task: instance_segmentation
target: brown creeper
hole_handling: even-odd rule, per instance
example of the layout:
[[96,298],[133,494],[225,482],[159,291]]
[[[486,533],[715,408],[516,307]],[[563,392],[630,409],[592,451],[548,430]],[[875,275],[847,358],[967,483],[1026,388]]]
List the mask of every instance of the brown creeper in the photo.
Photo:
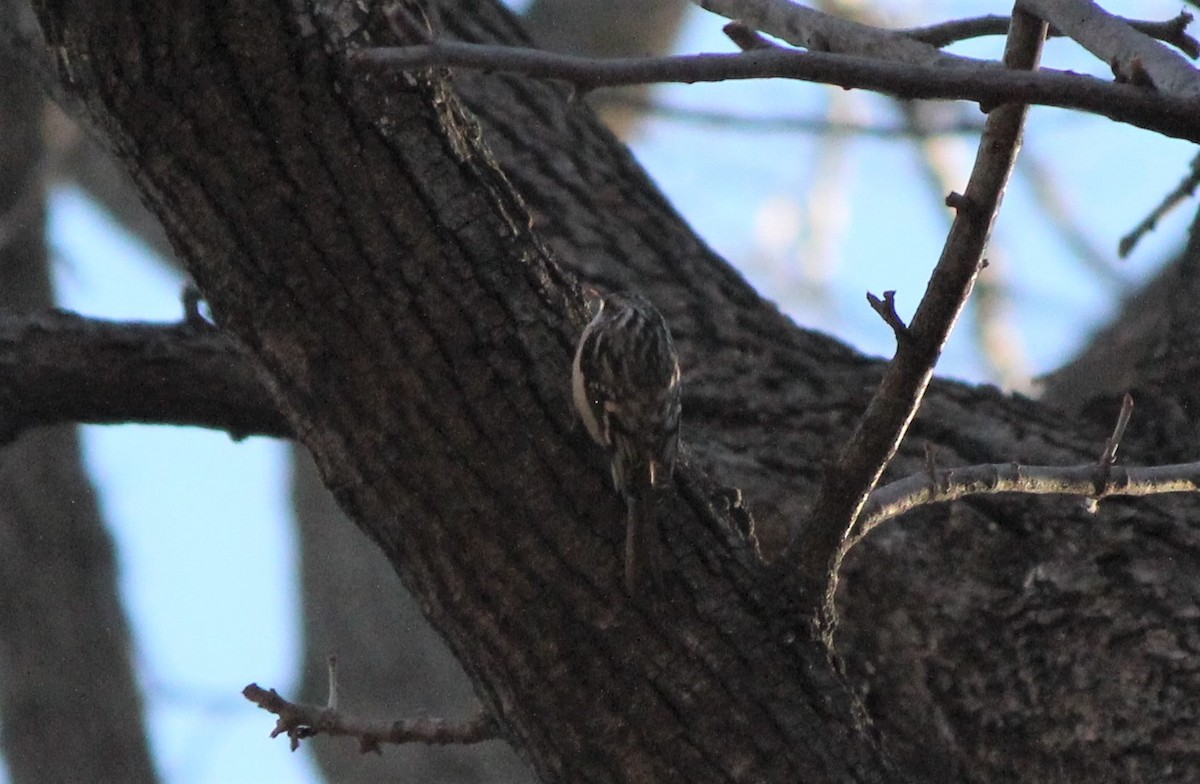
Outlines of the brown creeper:
[[598,312],[582,333],[574,360],[572,384],[574,404],[590,435],[610,456],[613,485],[627,505],[624,579],[627,591],[633,595],[644,569],[649,568],[656,582],[661,581],[658,559],[660,543],[658,530],[650,515],[650,492],[659,482],[670,479],[677,453],[680,413],[680,370],[676,351],[665,320],[649,301],[637,294],[619,293],[605,296]]

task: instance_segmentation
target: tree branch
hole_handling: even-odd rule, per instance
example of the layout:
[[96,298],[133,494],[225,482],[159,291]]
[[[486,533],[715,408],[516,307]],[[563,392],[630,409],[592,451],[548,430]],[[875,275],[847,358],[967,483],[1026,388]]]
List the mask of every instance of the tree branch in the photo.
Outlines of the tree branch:
[[1134,408],[1133,397],[1126,393],[1111,435],[1106,440],[1097,463],[1073,467],[1049,466],[1022,466],[1017,463],[980,465],[943,471],[937,468],[927,447],[925,472],[892,483],[872,491],[844,548],[847,553],[874,528],[888,520],[920,506],[952,500],[970,495],[1003,493],[1080,495],[1087,499],[1087,511],[1097,513],[1099,500],[1112,495],[1141,496],[1173,492],[1191,492],[1200,489],[1200,462],[1149,468],[1115,468],[1115,458]]
[[978,65],[984,61],[943,52],[938,48],[898,31],[887,30],[843,18],[784,0],[694,0],[699,7],[776,37],[793,45],[818,52],[858,55],[891,62],[925,66]]
[[243,689],[243,695],[257,706],[278,716],[278,721],[270,737],[287,734],[293,751],[299,748],[299,740],[323,734],[358,738],[360,752],[382,753],[381,744],[405,744],[415,742],[440,745],[457,744],[471,744],[498,738],[494,723],[483,713],[465,721],[457,722],[425,717],[392,721],[368,719],[344,713],[334,708],[291,702],[280,696],[274,689],[266,690],[253,683]]
[[1191,162],[1188,173],[1175,188],[1133,229],[1119,240],[1118,254],[1122,259],[1129,255],[1144,236],[1155,229],[1159,220],[1184,201],[1192,196],[1200,185],[1200,155],[1196,155]]
[[827,134],[866,137],[879,141],[909,144],[914,140],[931,136],[976,135],[982,132],[983,122],[963,117],[930,125],[921,129],[899,124],[877,124],[832,118],[825,116],[754,115],[725,110],[676,105],[638,98],[617,97],[612,105],[625,105],[661,120],[683,123],[701,127],[706,126],[717,127],[724,131],[758,134],[767,133],[803,133],[817,135]]
[[[918,41],[940,48],[959,41],[980,37],[1006,34],[1012,17],[1000,15],[989,15],[951,21],[920,27],[901,29],[896,32]],[[1194,17],[1186,12],[1181,12],[1177,17],[1166,21],[1137,20],[1120,17],[1115,17],[1131,28],[1151,37],[1177,47],[1191,58],[1200,57],[1200,42],[1185,32]],[[1061,37],[1065,34],[1052,27],[1049,32],[1050,37]]]
[[1014,463],[989,464],[947,469],[933,474],[918,474],[887,484],[873,492],[864,507],[854,533],[848,540],[846,550],[851,549],[880,524],[921,506],[955,500],[974,495],[1008,493],[1031,495],[1075,495],[1092,501],[1112,496],[1147,496],[1167,493],[1200,492],[1200,462],[1189,463],[1149,467],[1110,466],[1106,473],[1098,463],[1075,466],[1027,466]]
[[1125,20],[1107,13],[1089,0],[1022,0],[1017,4],[1021,9],[1042,19],[1083,46],[1102,61],[1111,65],[1118,79],[1147,84],[1164,93],[1186,98],[1200,98],[1200,72],[1178,54],[1170,50],[1149,36],[1132,28]]
[[360,752],[383,753],[380,744],[385,743],[398,745],[415,742],[440,745],[457,744],[471,744],[499,737],[497,725],[482,710],[466,721],[456,722],[425,717],[392,721],[372,720],[343,713],[338,710],[339,696],[336,655],[327,658],[328,674],[328,696],[326,706],[289,702],[272,689],[266,691],[253,682],[243,689],[242,695],[259,707],[279,717],[270,737],[288,734],[292,752],[298,749],[300,740],[322,734],[358,738]]
[[857,56],[778,49],[734,53],[629,59],[598,60],[525,49],[442,41],[434,44],[405,47],[381,47],[356,51],[350,57],[353,62],[387,71],[439,67],[461,67],[521,73],[535,77],[565,81],[583,90],[648,82],[679,82],[686,83],[765,78],[787,78],[840,86],[846,89],[867,89],[909,99],[947,99],[976,101],[986,108],[1006,103],[1035,104],[1086,111],[1169,136],[1200,142],[1200,100],[1159,94],[1130,84],[1112,84],[1093,77],[1062,71],[1006,72],[989,63],[972,63],[972,67],[904,64]]
[[0,443],[7,443],[28,428],[64,422],[107,424],[132,422],[198,426],[228,431],[235,439],[255,434],[290,438],[290,428],[274,405],[240,348],[223,332],[193,319],[179,324],[112,323],[60,311],[46,311],[30,315],[0,312]]
[[[989,116],[965,195],[946,200],[958,211],[940,259],[912,321],[897,344],[896,354],[852,437],[833,463],[829,464],[811,510],[782,560],[784,570],[797,570],[807,575],[824,574],[827,582],[820,622],[830,632],[834,622],[833,597],[847,536],[875,484],[890,461],[916,413],[948,335],[961,312],[983,262],[983,253],[1019,148],[1027,107],[1007,104],[994,110]],[[1004,57],[1008,68],[1036,69],[1046,26],[1027,15],[1017,14],[1011,27]]]

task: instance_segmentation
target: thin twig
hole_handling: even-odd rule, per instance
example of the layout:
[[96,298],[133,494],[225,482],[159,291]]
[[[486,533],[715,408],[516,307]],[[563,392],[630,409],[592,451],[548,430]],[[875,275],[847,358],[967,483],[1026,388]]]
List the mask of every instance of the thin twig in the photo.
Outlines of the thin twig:
[[881,92],[902,98],[972,100],[987,108],[1007,103],[1039,104],[1089,112],[1170,136],[1200,142],[1200,100],[1166,96],[1128,84],[1115,84],[1092,77],[1064,71],[1043,70],[1036,73],[1003,70],[988,62],[954,67],[903,64],[859,56],[775,49],[729,54],[713,54],[644,58],[594,59],[534,50],[442,41],[432,45],[365,49],[348,55],[351,61],[369,68],[409,70],[433,67],[462,67],[518,73],[568,82],[583,90],[643,83],[672,82],[690,83],[763,78],[786,78]]
[[[1027,389],[1029,375],[1025,367],[1020,336],[1008,317],[1011,310],[1001,249],[993,246],[991,252],[992,272],[977,284],[975,305],[971,313],[979,351],[997,381],[1007,389]],[[965,178],[968,152],[964,140],[940,138],[932,134],[924,134],[916,148],[919,153],[924,182],[930,195],[938,200]],[[929,116],[945,110],[946,105],[927,102],[897,101],[897,107],[909,128],[919,130],[929,127]]]
[[920,27],[899,29],[894,32],[938,48],[942,48],[956,42],[981,37],[1007,34],[1011,17],[1000,15],[988,15],[977,17],[953,20]]
[[[979,17],[955,20],[921,27],[901,29],[896,32],[939,48],[961,41],[979,37],[1006,34],[1010,23],[1010,16],[989,15]],[[1200,42],[1186,33],[1186,29],[1193,20],[1193,15],[1182,11],[1177,17],[1166,21],[1137,20],[1117,17],[1131,28],[1151,37],[1174,46],[1193,59],[1200,57]],[[1052,28],[1049,33],[1050,37],[1063,37],[1064,33]]]
[[916,131],[906,126],[865,124],[858,122],[819,117],[749,115],[712,109],[664,104],[648,99],[614,94],[612,101],[613,105],[626,106],[663,120],[718,127],[733,132],[760,133],[778,132],[787,133],[838,134],[907,143],[926,134],[946,136],[953,135],[977,135],[982,132],[983,121],[963,118],[930,126],[926,131]]
[[1126,391],[1112,434],[1107,439],[1097,464],[1097,470],[1095,478],[1095,491],[1086,503],[1086,510],[1093,514],[1097,513],[1099,509],[1099,501],[1102,496],[1102,491],[1108,482],[1111,471],[1115,463],[1117,451],[1131,417],[1134,405],[1132,396]]
[[1103,467],[1110,467],[1115,463],[1117,451],[1131,417],[1134,405],[1133,397],[1127,392],[1123,397],[1122,404],[1111,436],[1107,439],[1098,463]]
[[1026,466],[1014,463],[989,464],[938,470],[935,479],[924,471],[878,488],[871,495],[863,510],[853,535],[848,538],[846,549],[851,549],[880,524],[920,507],[981,494],[1072,495],[1091,500],[1116,496],[1135,497],[1169,493],[1200,492],[1200,462],[1150,467],[1110,466],[1108,472],[1102,472],[1098,463],[1075,466]]
[[439,745],[460,745],[473,744],[498,737],[496,725],[483,713],[465,721],[455,722],[432,718],[422,718],[395,720],[375,720],[351,715],[330,707],[290,702],[279,695],[274,689],[267,690],[250,683],[242,692],[245,699],[279,717],[270,737],[287,734],[293,752],[298,748],[301,740],[322,734],[353,737],[358,740],[360,752],[382,753],[381,744],[421,743]]
[[201,305],[204,301],[203,295],[195,285],[189,282],[183,287],[180,297],[183,310],[183,321],[185,325],[198,329],[215,328],[215,325],[204,316],[201,309]]
[[[1028,374],[1023,367],[1020,337],[1005,316],[1009,313],[1007,288],[1004,283],[1001,263],[999,275],[993,263],[991,273],[977,282],[975,306],[971,312],[979,349],[997,381],[1009,388],[1023,388],[1028,382]],[[920,170],[929,195],[939,202],[966,178],[969,170],[969,151],[963,140],[945,138],[928,132],[932,119],[948,111],[957,111],[962,108],[941,103],[918,101],[896,101],[896,107],[908,128],[918,132],[924,130],[915,148],[919,155]],[[826,0],[821,4],[824,11],[841,15],[876,28],[882,28],[881,20],[868,7],[857,3]],[[991,260],[1002,260],[1003,256],[997,247],[991,249]],[[1009,20],[1006,16],[998,32],[1007,33]]]
[[[966,192],[955,200],[958,212],[925,294],[884,377],[852,436],[835,460],[828,465],[814,504],[781,560],[783,569],[823,577],[827,586],[817,617],[826,634],[831,633],[835,619],[832,600],[844,551],[843,544],[868,497],[898,447],[916,413],[948,335],[961,312],[983,262],[983,252],[1020,144],[1026,109],[1022,104],[998,107],[989,116]],[[1018,14],[1011,28],[1004,58],[1008,68],[1033,69],[1037,65],[1046,26],[1026,15]]]
[[1174,208],[1193,195],[1200,184],[1200,153],[1191,162],[1188,175],[1162,201],[1158,206],[1131,231],[1119,240],[1118,251],[1119,257],[1124,258],[1128,256],[1144,236],[1155,229],[1159,221]]
[[722,31],[729,39],[743,51],[750,51],[775,48],[779,46],[740,21],[732,21],[723,26]]
[[882,299],[869,292],[865,295],[872,308],[892,330],[898,343],[908,339],[908,327],[899,316],[895,309],[894,297],[896,292],[892,290],[887,290]]

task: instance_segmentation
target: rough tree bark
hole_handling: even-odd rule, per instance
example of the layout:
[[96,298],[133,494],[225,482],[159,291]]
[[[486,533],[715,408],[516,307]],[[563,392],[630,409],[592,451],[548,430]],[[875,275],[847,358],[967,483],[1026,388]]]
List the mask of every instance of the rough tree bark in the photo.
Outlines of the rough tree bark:
[[[300,579],[304,586],[305,667],[301,689],[302,700],[321,705],[329,687],[325,661],[332,652],[337,654],[342,706],[356,714],[379,718],[427,715],[467,716],[477,707],[477,700],[461,668],[433,630],[422,619],[420,602],[403,588],[393,568],[373,544],[352,527],[322,484],[310,457],[297,448],[292,482],[300,550]],[[314,751],[326,781],[342,783],[396,780],[440,784],[466,784],[470,782],[502,782],[512,784],[533,779],[527,767],[502,740],[469,745],[428,746],[414,743],[379,756],[359,754],[350,743],[321,743]],[[388,601],[372,600],[375,593],[387,595]]]
[[[296,6],[241,0],[215,10],[190,1],[161,8],[62,0],[36,4],[71,89],[82,95],[141,185],[224,328],[245,346],[293,429],[346,509],[389,558],[462,662],[506,735],[546,780],[830,781],[941,780],[952,773],[972,780],[1189,780],[1200,770],[1196,740],[1197,536],[1187,522],[1194,500],[1108,501],[1094,518],[1068,502],[986,500],[930,511],[880,531],[848,561],[841,645],[851,677],[847,682],[791,609],[807,598],[771,593],[753,549],[720,507],[720,484],[745,489],[768,549],[810,498],[823,458],[859,414],[880,368],[828,338],[794,328],[689,233],[624,152],[563,89],[505,76],[367,76],[339,57],[349,47],[390,40],[380,19],[344,4]],[[661,506],[670,565],[667,591],[656,600],[632,601],[620,592],[620,505],[608,489],[604,462],[572,423],[565,392],[570,350],[583,316],[573,277],[612,285],[633,285],[651,294],[670,320],[684,356],[687,459],[674,493]],[[1009,460],[1064,463],[1095,459],[1103,428],[991,390],[938,383],[892,471],[916,470],[922,443],[934,444],[944,464]],[[440,16],[453,34],[467,40],[518,40],[512,20],[488,3],[445,3]],[[1165,445],[1127,437],[1126,451],[1146,463]],[[849,684],[860,690],[876,724],[868,728]]]
[[[294,450],[293,494],[300,546],[304,635],[301,698],[319,704],[327,691],[326,656],[337,651],[347,707],[368,716],[461,715],[470,710],[474,695],[462,670],[420,614],[420,604],[402,588],[391,565],[366,538],[351,529],[301,448]],[[630,0],[618,5],[606,0],[539,0],[528,7],[521,19],[539,45],[555,50],[606,56],[667,54],[689,4],[683,0]],[[502,741],[467,745],[431,746],[412,744],[383,756],[359,755],[347,744],[317,744],[314,754],[327,779],[342,784],[396,777],[430,783],[517,782],[530,780],[531,773]],[[622,137],[636,133],[651,86],[644,85],[587,96],[603,122]],[[398,594],[392,603],[358,602],[364,590],[383,585],[395,586]]]

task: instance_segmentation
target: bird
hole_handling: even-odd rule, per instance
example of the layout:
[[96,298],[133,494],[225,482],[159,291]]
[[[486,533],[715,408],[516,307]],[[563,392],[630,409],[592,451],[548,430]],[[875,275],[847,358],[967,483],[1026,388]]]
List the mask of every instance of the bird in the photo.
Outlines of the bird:
[[681,410],[681,372],[676,349],[666,319],[644,296],[631,292],[618,292],[602,297],[599,309],[580,336],[572,367],[572,397],[576,410],[590,436],[609,456],[613,487],[626,504],[626,533],[624,553],[624,584],[629,595],[636,595],[647,571],[661,587],[661,538],[651,513],[653,492],[671,479],[678,453]]

